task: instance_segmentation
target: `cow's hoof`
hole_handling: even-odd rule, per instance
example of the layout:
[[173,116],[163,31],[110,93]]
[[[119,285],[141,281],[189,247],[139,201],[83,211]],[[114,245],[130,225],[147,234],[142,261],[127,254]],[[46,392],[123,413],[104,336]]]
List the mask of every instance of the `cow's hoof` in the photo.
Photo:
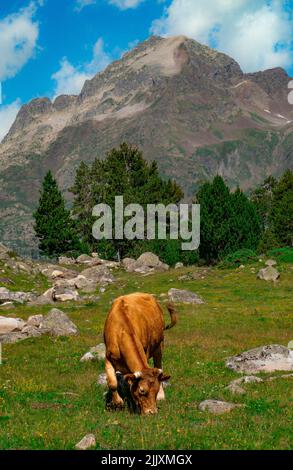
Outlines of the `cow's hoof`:
[[106,404],[106,409],[109,411],[118,411],[123,409],[124,407],[124,402],[120,403],[119,403],[110,402]]

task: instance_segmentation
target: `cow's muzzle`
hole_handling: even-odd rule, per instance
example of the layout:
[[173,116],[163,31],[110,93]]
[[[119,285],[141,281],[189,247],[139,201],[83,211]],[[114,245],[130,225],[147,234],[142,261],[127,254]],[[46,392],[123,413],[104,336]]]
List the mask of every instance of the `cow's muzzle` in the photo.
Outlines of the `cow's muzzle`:
[[158,411],[157,408],[153,408],[155,409],[150,409],[142,410],[142,414],[147,415],[153,415],[157,414]]

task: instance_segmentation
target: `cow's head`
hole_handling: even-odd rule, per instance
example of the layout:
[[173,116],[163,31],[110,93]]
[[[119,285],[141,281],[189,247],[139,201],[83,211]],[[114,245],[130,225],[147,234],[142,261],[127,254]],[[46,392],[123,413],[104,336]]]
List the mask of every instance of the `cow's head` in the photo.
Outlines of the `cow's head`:
[[170,377],[169,375],[165,375],[161,369],[155,368],[149,368],[142,371],[131,374],[126,374],[124,377],[127,382],[130,386],[131,395],[137,406],[138,410],[141,414],[157,414],[157,409],[156,400],[162,382],[167,381]]

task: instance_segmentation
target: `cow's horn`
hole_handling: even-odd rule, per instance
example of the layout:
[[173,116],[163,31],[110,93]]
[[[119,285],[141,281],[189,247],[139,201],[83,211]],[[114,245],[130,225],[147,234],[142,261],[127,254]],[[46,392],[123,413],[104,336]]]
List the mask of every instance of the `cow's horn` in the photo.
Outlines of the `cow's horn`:
[[140,378],[142,376],[142,372],[138,371],[136,372],[134,372],[134,376],[137,378]]

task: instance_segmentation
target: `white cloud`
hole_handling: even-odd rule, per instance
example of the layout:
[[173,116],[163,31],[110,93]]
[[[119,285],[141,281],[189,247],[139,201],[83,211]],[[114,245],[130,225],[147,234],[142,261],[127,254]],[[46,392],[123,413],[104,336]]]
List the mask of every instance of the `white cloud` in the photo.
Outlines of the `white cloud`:
[[109,3],[114,5],[123,10],[125,9],[134,8],[135,8],[145,0],[109,0]]
[[74,67],[65,56],[60,63],[60,69],[52,75],[52,79],[55,80],[56,84],[54,92],[55,97],[61,94],[79,94],[84,84],[85,80],[92,78],[94,74],[104,69],[111,61],[111,57],[105,52],[103,39],[99,37],[93,48],[93,56],[91,61],[79,67]]
[[96,3],[96,0],[76,0],[75,11],[79,12],[85,7]]
[[20,100],[15,101],[9,105],[1,106],[0,109],[0,143],[2,140],[8,132],[16,117],[21,105]]
[[0,45],[1,50],[0,59],[0,80],[2,81],[16,75],[26,63],[34,54],[37,42],[39,31],[38,23],[34,21],[34,17],[36,10],[36,4],[32,1],[28,7],[22,9],[18,12],[10,15],[0,20]]
[[212,0],[208,2],[204,0],[172,0],[171,5],[166,9],[162,18],[154,21],[151,29],[153,33],[165,36],[183,34],[205,44],[210,45],[231,56],[239,62],[244,71],[249,72],[279,66],[287,67],[292,63],[292,57],[291,46],[293,38],[293,26],[292,21],[285,9],[286,0]]
[[[116,6],[120,9],[123,10],[128,9],[135,8],[145,0],[107,0],[109,4]],[[97,3],[97,0],[76,0],[75,8],[75,11],[79,12],[85,7]]]

